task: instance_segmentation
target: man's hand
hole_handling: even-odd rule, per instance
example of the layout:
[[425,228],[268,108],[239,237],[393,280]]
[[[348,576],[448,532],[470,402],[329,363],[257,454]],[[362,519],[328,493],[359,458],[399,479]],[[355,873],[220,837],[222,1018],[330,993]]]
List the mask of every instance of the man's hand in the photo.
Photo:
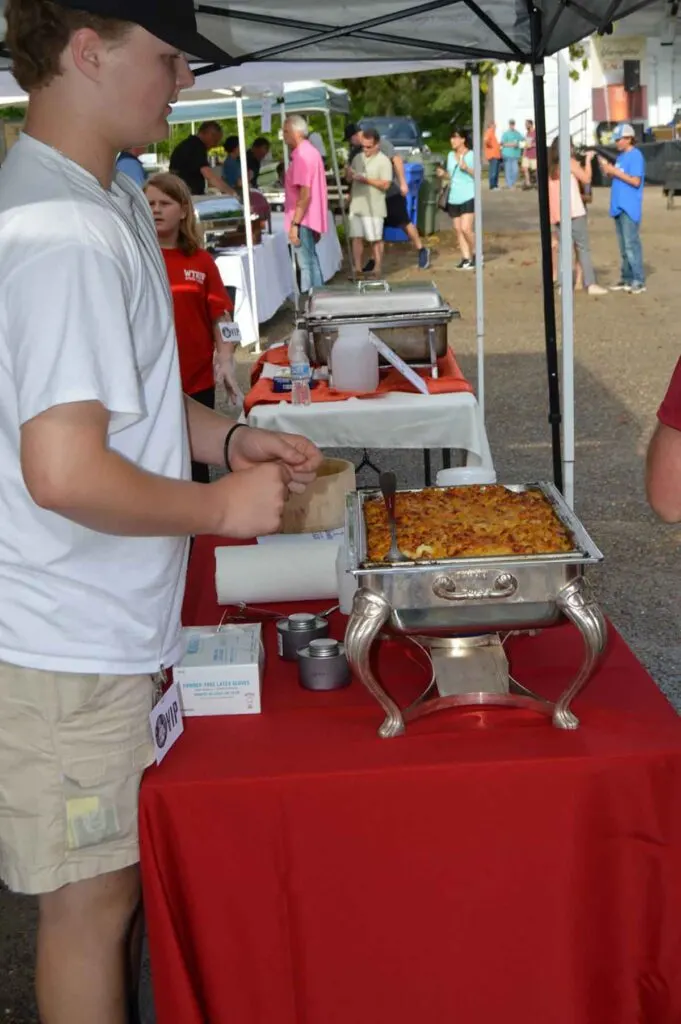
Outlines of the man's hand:
[[314,444],[303,436],[245,427],[234,432],[230,441],[228,456],[231,468],[235,471],[252,468],[267,463],[275,463],[284,466],[288,473],[288,489],[294,493],[302,493],[315,479],[323,458],[322,454]]
[[238,539],[250,539],[254,537],[278,532],[281,526],[282,517],[292,480],[290,470],[283,463],[268,462],[246,468],[222,478],[209,485],[209,497],[211,504],[219,510],[217,531],[218,535]]
[[299,232],[299,228],[294,224],[292,224],[289,230],[288,235],[289,241],[292,246],[297,247],[301,245]]
[[603,157],[599,157],[599,162],[602,172],[607,176],[613,177],[616,169],[615,165],[608,160]]

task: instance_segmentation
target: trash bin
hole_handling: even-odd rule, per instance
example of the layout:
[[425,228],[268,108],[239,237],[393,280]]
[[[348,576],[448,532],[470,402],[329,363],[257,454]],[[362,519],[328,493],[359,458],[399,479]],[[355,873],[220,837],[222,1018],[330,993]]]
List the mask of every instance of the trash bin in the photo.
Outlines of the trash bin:
[[[419,198],[419,192],[423,180],[424,166],[420,163],[405,163],[404,167],[405,177],[409,190],[406,198],[407,210],[411,221],[416,224]],[[408,242],[408,236],[401,228],[385,227],[384,232],[384,240],[392,242]]]
[[419,195],[417,225],[421,236],[428,236],[435,233],[437,222],[437,202],[441,186],[440,181],[436,174],[438,165],[436,161],[429,161],[424,167],[424,176]]

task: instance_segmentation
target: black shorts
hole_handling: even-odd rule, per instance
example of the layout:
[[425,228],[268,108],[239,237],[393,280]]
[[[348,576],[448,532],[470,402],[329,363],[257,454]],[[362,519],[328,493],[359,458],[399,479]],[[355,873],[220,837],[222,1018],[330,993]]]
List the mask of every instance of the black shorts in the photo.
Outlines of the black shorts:
[[388,196],[386,201],[387,205],[387,214],[385,222],[385,227],[400,228],[406,227],[410,223],[410,219],[407,208],[406,198],[400,194]]
[[447,213],[453,218],[459,217],[466,214],[473,214],[475,211],[475,204],[474,199],[473,199],[461,204],[447,204]]

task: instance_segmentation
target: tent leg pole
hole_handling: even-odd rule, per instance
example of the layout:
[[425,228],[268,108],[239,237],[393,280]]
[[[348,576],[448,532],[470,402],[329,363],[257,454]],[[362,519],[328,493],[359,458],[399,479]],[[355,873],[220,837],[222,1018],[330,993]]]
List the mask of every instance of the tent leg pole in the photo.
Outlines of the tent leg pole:
[[255,351],[259,355],[261,351],[254,257],[253,235],[251,217],[250,190],[246,152],[246,143],[242,96],[240,91],[236,97],[237,117],[242,185],[242,196],[243,200],[248,257],[249,279],[251,294],[251,307],[256,343]]
[[[537,139],[537,175],[542,261],[544,319],[545,327],[545,346],[548,377],[549,419],[551,430],[553,474],[556,487],[563,492],[560,393],[557,347],[557,334],[552,271],[551,232],[549,205],[547,137],[544,87],[544,66],[542,62],[532,65],[536,133]],[[542,17],[538,11],[532,10],[532,20]]]
[[477,67],[471,77],[472,95],[473,139],[475,186],[475,212],[476,310],[477,364],[477,397],[483,421],[485,420],[485,366],[484,355],[485,333],[484,296],[482,183],[482,160],[480,79]]
[[563,470],[564,496],[569,506],[574,508],[575,417],[574,368],[574,306],[572,261],[573,257],[571,197],[570,87],[568,57],[562,52],[557,55],[558,67],[559,153],[560,164],[561,216],[561,258],[560,273],[562,289],[561,299],[563,416]]
[[[333,133],[333,128],[331,114],[328,108],[325,111],[332,163],[339,197],[339,201],[344,228],[346,253],[351,273],[354,280],[354,265],[349,234],[349,223],[343,198],[342,183],[341,179],[337,153]],[[335,226],[335,215],[334,217],[334,228]]]
[[[289,250],[291,261],[293,285],[294,309],[297,315],[299,312],[299,296],[297,272],[297,264],[293,245],[289,245]],[[288,147],[284,141],[283,146],[283,150],[285,173],[289,170],[290,156]],[[280,113],[282,129],[282,135],[286,117],[286,110],[285,101],[283,98],[280,103]]]

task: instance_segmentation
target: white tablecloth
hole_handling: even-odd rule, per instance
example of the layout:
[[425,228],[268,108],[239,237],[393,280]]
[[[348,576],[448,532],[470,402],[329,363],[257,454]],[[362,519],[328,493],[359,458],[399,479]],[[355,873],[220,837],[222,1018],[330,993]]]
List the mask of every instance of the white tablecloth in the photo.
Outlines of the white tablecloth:
[[[317,246],[317,251],[324,281],[329,282],[341,268],[343,255],[335,224],[331,216],[329,216],[329,229],[321,238]],[[274,232],[280,232],[285,234],[285,223],[284,212],[272,213],[272,228]]]
[[249,414],[246,422],[251,426],[300,433],[306,436],[320,447],[419,449],[435,448],[464,450],[467,454],[466,465],[493,468],[493,462],[483,419],[475,396],[469,393],[436,394],[428,396],[395,392],[378,399],[349,399],[345,401],[312,403],[308,406],[294,406],[286,402],[256,405]]
[[[258,320],[262,324],[273,317],[283,304],[294,292],[294,277],[288,240],[284,230],[283,214],[272,214],[273,234],[263,234],[262,243],[254,248],[254,259]],[[239,325],[244,345],[258,342],[259,332],[255,324],[252,307],[247,247],[240,247],[225,255],[218,256],[216,261],[224,285],[236,288],[234,319]],[[335,226],[331,220],[327,234],[322,237],[318,246],[320,261],[325,281],[334,276],[342,263],[342,253]]]

